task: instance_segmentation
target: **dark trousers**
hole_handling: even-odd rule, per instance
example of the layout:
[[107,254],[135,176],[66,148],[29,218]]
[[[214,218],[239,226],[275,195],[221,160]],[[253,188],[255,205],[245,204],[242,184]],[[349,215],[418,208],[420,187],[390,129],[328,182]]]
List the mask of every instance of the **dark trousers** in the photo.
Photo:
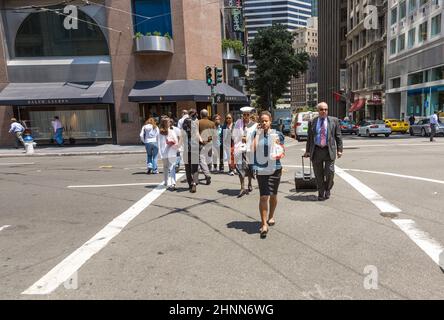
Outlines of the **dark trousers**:
[[[193,184],[197,185],[198,183],[198,174],[199,176],[198,170],[199,166],[200,165],[196,164],[185,163],[185,168],[187,180],[187,182],[188,182],[190,189]],[[189,155],[189,159],[191,159],[191,155]]]
[[334,184],[334,165],[335,161],[330,159],[329,151],[328,147],[322,148],[316,146],[315,149],[312,161],[313,165],[313,169],[315,174],[319,196],[324,196],[326,191],[330,191]]
[[430,141],[433,141],[436,134],[436,127],[438,127],[434,124],[430,124],[431,131],[430,136]]

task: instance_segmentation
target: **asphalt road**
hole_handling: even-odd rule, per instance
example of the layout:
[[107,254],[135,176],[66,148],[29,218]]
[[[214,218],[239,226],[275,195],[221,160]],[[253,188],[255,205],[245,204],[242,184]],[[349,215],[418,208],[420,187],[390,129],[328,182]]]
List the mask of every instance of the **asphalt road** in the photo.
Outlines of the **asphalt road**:
[[[426,138],[395,135],[389,138],[371,138],[345,137],[345,156],[336,163],[338,167],[332,198],[325,202],[316,202],[316,193],[295,193],[294,178],[305,145],[288,138],[284,174],[281,185],[275,225],[265,240],[259,238],[258,188],[248,196],[238,199],[238,177],[214,173],[212,185],[199,185],[197,194],[190,194],[181,182],[177,192],[165,191],[158,186],[163,175],[145,175],[143,155],[24,158],[0,158],[0,299],[444,299],[444,273],[438,264],[444,265],[444,137],[431,144]],[[111,186],[117,184],[144,184],[148,185]]]

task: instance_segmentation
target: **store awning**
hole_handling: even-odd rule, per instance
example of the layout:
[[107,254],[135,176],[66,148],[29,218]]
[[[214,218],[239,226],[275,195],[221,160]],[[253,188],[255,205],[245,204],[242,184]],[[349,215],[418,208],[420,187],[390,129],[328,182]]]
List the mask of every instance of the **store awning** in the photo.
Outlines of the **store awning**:
[[97,81],[95,82],[60,82],[54,83],[9,83],[0,93],[0,105],[26,106],[45,105],[80,104],[104,104],[113,103],[112,81]]
[[351,107],[349,111],[350,112],[354,112],[360,110],[365,104],[365,99],[358,99],[360,100],[355,101]]
[[[168,80],[164,81],[137,81],[129,95],[129,101],[142,103],[159,102],[195,101],[196,102],[211,102],[211,90],[205,81],[195,80]],[[222,82],[215,87],[216,93],[220,94],[224,94],[226,98],[226,102],[238,104],[248,104],[248,97],[241,92]]]

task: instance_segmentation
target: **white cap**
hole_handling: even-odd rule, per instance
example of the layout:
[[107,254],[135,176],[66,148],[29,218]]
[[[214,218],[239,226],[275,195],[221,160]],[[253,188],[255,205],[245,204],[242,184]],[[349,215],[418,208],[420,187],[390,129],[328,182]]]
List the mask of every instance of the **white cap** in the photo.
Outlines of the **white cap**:
[[255,111],[255,108],[247,106],[245,107],[243,107],[239,110],[243,113],[251,113],[254,109]]

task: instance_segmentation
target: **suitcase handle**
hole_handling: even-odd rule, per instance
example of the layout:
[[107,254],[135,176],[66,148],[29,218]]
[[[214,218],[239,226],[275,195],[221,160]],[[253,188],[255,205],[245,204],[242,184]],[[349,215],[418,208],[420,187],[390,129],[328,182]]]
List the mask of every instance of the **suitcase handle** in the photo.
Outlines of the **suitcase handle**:
[[312,164],[311,159],[309,160],[310,164],[310,168],[309,177],[306,178],[305,175],[305,171],[304,156],[302,156],[302,172],[303,180],[306,180],[304,181],[310,180],[310,179],[312,175]]

